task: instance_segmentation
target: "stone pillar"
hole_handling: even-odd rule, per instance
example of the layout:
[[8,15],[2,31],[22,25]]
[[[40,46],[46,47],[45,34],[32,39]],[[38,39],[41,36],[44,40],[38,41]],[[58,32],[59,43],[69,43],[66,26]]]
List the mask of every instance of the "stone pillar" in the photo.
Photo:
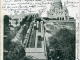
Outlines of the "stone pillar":
[[39,21],[37,21],[37,28],[39,28]]
[[41,37],[43,37],[43,21],[41,21]]
[[64,15],[64,20],[66,20],[65,16]]
[[[38,35],[38,30],[36,30],[36,37],[35,44],[35,48],[37,48],[37,46],[38,37],[37,33]],[[39,21],[37,21],[37,29],[39,26]]]
[[35,48],[37,48],[37,43],[38,37],[37,33],[38,35],[38,30],[36,30],[36,35],[35,44]]
[[43,25],[43,38],[44,36],[44,23]]
[[42,36],[42,21],[40,22],[41,26],[41,38]]
[[69,16],[67,16],[67,17],[69,21]]
[[42,20],[41,22],[41,35],[43,41],[44,39],[44,25]]

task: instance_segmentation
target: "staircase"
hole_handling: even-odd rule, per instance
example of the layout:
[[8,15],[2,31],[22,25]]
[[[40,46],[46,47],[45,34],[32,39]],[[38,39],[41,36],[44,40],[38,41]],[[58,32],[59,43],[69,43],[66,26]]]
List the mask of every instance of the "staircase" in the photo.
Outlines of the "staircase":
[[[46,52],[46,46],[45,46],[46,44],[45,44],[45,39],[44,39],[44,26],[43,26],[43,22],[40,23],[37,21],[36,23],[37,23],[37,26],[35,27],[40,28],[38,30],[34,30],[34,29],[32,30],[31,34],[36,38],[33,40],[33,38],[30,37],[30,40],[29,41],[31,41],[31,43],[29,43],[29,45],[34,45],[34,47],[27,47],[25,48],[25,52],[26,52],[26,57],[30,58],[31,60],[47,60],[47,52]],[[35,41],[35,43],[33,41]],[[42,25],[40,26],[40,25]],[[34,43],[34,44],[33,44]]]

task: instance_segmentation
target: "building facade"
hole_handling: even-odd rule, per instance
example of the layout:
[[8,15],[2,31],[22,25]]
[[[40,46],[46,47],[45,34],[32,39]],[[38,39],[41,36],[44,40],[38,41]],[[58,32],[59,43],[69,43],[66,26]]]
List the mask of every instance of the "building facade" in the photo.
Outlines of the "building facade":
[[64,2],[64,6],[62,6],[62,4],[61,0],[54,0],[53,5],[52,3],[50,9],[47,13],[48,18],[53,18],[57,20],[69,20],[69,15],[68,10]]

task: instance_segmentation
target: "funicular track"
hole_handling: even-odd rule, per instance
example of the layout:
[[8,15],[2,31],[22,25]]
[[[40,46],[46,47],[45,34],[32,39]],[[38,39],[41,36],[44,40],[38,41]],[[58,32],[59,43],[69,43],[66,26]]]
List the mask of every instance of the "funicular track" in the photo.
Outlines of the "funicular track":
[[36,32],[32,27],[31,35],[29,40],[29,44],[28,47],[30,48],[34,48],[35,46],[35,40],[36,36]]

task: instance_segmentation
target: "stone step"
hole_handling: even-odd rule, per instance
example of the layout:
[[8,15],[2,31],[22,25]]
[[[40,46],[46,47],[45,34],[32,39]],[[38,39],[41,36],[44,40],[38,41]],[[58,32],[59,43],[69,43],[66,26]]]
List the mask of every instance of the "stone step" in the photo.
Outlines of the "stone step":
[[38,53],[42,52],[43,54],[44,50],[43,48],[26,48],[25,51],[27,53]]
[[46,55],[45,57],[44,53],[26,53],[26,56],[32,60],[47,60]]

